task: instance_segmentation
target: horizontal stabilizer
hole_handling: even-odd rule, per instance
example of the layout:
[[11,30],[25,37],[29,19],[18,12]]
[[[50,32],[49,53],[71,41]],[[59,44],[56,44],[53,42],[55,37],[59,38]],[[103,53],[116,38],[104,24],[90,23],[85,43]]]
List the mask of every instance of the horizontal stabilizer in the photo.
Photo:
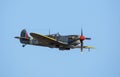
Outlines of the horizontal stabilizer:
[[29,38],[23,37],[16,36],[15,38],[18,39],[24,39],[29,40]]

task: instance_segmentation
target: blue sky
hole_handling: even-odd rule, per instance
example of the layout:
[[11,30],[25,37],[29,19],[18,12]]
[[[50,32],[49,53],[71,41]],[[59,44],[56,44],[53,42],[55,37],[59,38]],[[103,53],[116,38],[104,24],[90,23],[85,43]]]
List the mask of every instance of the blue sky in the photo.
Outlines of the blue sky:
[[[120,44],[119,46],[120,40],[119,42],[120,37],[119,32],[120,34],[120,1],[118,0],[43,0],[0,0],[0,10],[1,8],[0,17],[0,22],[1,28],[0,32],[2,36],[1,35],[0,58],[0,77],[120,77],[120,48],[119,50]],[[24,48],[21,47],[21,45],[18,40],[14,39],[14,36],[20,35],[21,30],[25,28],[28,32],[34,32],[44,34],[48,34],[50,28],[51,32],[51,33],[55,33],[60,32],[60,34],[66,35],[73,34],[80,34],[81,27],[83,27],[84,31],[84,35],[88,37],[91,37],[93,39],[90,41],[84,41],[85,45],[89,45],[97,48],[90,51],[84,50],[83,54],[80,54],[80,49],[75,49],[68,51],[60,51],[57,49],[44,48],[44,47],[31,46],[29,45]]]

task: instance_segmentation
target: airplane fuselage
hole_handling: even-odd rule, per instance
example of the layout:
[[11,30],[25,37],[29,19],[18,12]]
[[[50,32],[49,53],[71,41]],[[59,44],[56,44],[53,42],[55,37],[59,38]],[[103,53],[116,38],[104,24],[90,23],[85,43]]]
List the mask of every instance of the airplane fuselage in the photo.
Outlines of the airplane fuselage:
[[[90,40],[92,38],[87,38],[83,36],[82,32],[81,31],[81,36],[79,35],[60,35],[59,33],[55,34],[43,35],[35,33],[31,33],[29,34],[33,37],[29,37],[27,32],[24,28],[21,32],[20,36],[14,38],[16,38],[20,40],[20,41],[23,45],[22,44],[23,48],[25,45],[32,45],[41,46],[53,48],[58,48],[60,50],[69,50],[75,48],[81,48],[81,52],[83,48],[93,48],[88,46],[83,46],[83,40],[88,39],[86,40]],[[81,45],[82,46],[79,45],[80,43]]]

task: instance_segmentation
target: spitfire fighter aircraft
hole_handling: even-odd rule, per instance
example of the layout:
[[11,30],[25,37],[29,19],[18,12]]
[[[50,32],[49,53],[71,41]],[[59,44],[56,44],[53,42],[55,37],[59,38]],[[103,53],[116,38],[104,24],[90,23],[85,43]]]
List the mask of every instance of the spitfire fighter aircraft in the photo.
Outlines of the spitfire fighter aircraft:
[[49,32],[49,35],[44,35],[35,33],[31,33],[29,34],[33,37],[29,37],[27,32],[24,28],[21,32],[20,36],[15,37],[15,38],[19,39],[22,44],[23,44],[22,47],[25,47],[27,45],[31,45],[42,46],[52,48],[58,48],[60,50],[68,50],[76,48],[80,48],[82,53],[83,49],[83,48],[88,49],[94,48],[90,46],[84,46],[83,43],[84,40],[91,40],[91,38],[85,38],[87,37],[83,36],[83,32],[81,28],[81,35],[68,35],[64,36],[59,34],[60,33],[54,34],[50,34]]

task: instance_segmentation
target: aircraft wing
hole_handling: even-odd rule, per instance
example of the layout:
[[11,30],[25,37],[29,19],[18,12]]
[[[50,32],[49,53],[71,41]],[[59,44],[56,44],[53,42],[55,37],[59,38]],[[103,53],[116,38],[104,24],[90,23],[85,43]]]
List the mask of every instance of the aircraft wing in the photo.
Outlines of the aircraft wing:
[[56,39],[43,35],[35,33],[30,33],[30,34],[33,38],[37,40],[41,43],[42,43],[47,46],[50,45],[52,45],[64,47],[68,47],[68,44],[64,43],[60,41],[57,41]]

